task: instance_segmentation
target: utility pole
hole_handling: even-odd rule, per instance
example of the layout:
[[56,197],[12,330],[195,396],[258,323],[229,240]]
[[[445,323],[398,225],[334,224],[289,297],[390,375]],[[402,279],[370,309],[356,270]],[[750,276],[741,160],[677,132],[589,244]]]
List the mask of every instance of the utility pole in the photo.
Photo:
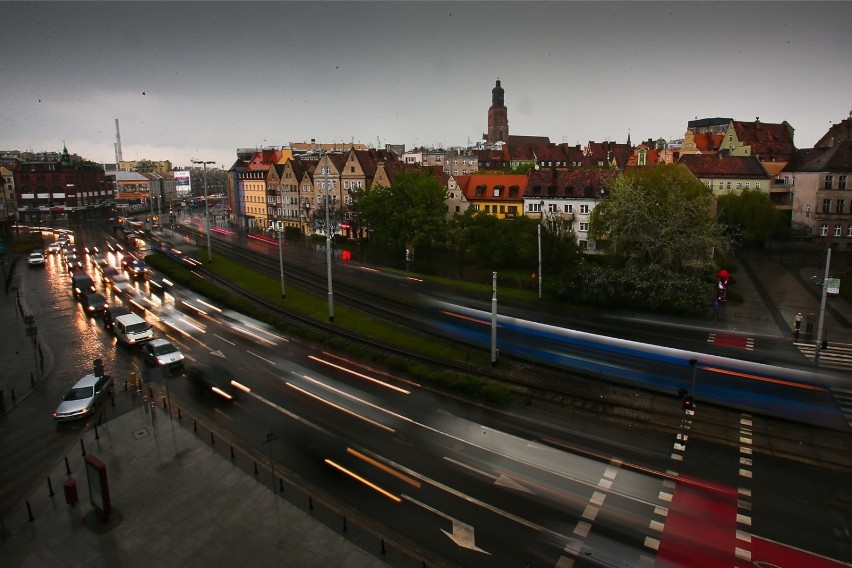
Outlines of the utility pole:
[[492,310],[491,333],[491,364],[496,366],[497,356],[497,273],[495,270],[492,274]]
[[210,231],[209,212],[209,208],[207,187],[206,168],[207,164],[213,164],[213,161],[202,161],[192,160],[192,163],[197,164],[202,164],[203,168],[204,202],[205,200],[205,228],[207,235],[208,263],[212,263],[212,256]]
[[831,255],[831,248],[827,248],[825,268],[822,284],[821,300],[816,339],[814,361],[818,362],[823,341],[823,330],[825,310],[827,298],[827,289],[830,269]]
[[327,153],[324,153],[324,164],[325,206],[325,221],[326,243],[327,276],[328,304],[329,321],[334,323],[333,293],[332,286],[332,253],[331,249],[332,239],[332,233],[330,225],[329,187],[328,173],[329,171],[329,162]]

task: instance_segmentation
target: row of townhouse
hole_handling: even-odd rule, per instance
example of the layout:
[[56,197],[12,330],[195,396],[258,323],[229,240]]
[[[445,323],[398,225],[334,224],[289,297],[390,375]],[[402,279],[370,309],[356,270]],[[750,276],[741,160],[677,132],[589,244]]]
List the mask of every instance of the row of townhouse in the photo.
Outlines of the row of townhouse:
[[[401,160],[394,151],[351,147],[347,150],[315,145],[297,154],[286,150],[266,150],[240,159],[232,170],[234,180],[232,196],[239,223],[249,230],[296,228],[304,236],[315,232],[314,216],[323,208],[327,190],[330,207],[339,212],[341,235],[354,236],[350,227],[352,190],[378,185],[391,185],[398,172],[416,169],[433,171],[446,189],[448,219],[470,208],[505,219],[525,215],[545,220],[560,220],[570,226],[583,250],[594,251],[596,246],[588,237],[590,215],[614,178],[628,168],[679,162],[717,195],[750,189],[767,192],[776,208],[790,212],[792,227],[799,234],[841,239],[837,246],[852,249],[852,196],[846,197],[852,165],[852,116],[834,127],[813,150],[797,150],[793,144],[793,128],[786,122],[775,124],[718,118],[690,121],[682,144],[650,139],[637,145],[607,142],[590,142],[584,147],[550,143],[545,137],[509,137],[509,143],[497,148],[441,151],[420,149],[402,154]],[[523,164],[534,164],[527,174],[502,173]]]

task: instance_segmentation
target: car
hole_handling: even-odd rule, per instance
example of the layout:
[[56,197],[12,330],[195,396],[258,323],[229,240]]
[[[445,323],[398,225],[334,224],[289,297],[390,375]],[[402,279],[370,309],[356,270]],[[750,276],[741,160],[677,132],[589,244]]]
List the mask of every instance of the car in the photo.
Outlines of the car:
[[108,279],[108,284],[113,287],[114,292],[122,294],[127,294],[132,286],[129,278],[123,273],[119,272]]
[[116,317],[113,321],[112,330],[118,340],[126,345],[132,345],[149,341],[153,339],[153,333],[151,325],[145,320],[136,314],[129,314]]
[[31,266],[43,266],[45,263],[45,257],[42,251],[33,251],[28,258],[28,264]]
[[81,302],[87,314],[93,315],[105,312],[108,306],[107,302],[104,296],[96,291],[81,295]]
[[98,265],[103,278],[105,286],[110,280],[110,279],[119,273],[117,269],[113,266],[109,264],[103,265]]
[[96,410],[98,403],[112,391],[114,382],[110,375],[92,373],[85,376],[75,383],[73,387],[67,392],[53,414],[54,419],[61,421],[73,420],[89,416]]
[[111,330],[115,319],[121,316],[133,313],[128,308],[122,305],[116,305],[114,306],[108,306],[102,314],[104,323],[106,329]]
[[96,291],[94,283],[91,277],[83,271],[72,273],[72,288],[75,298],[80,299],[83,294],[92,293]]
[[189,368],[187,372],[187,376],[192,383],[202,390],[210,392],[227,400],[233,400],[240,391],[247,393],[249,389],[238,382],[233,378],[234,374],[221,365],[211,364],[199,364]]
[[58,254],[60,253],[62,249],[62,245],[57,241],[57,242],[50,243],[48,246],[48,250],[47,250],[49,254]]
[[141,278],[145,278],[147,274],[147,269],[144,260],[138,259],[134,259],[125,265],[125,268],[132,278],[136,279]]
[[154,365],[159,366],[168,366],[172,368],[178,367],[183,364],[184,356],[176,346],[166,339],[154,339],[144,344],[142,349],[145,360]]

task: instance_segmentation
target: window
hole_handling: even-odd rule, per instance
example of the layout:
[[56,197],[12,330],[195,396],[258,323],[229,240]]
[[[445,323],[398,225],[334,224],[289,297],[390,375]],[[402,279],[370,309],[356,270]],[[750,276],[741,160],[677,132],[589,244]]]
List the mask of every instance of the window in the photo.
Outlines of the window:
[[742,189],[742,183],[738,181],[737,183],[736,181],[736,189],[738,190]]
[[834,236],[836,237],[840,237],[842,233],[842,229],[840,224],[836,224],[834,230]]
[[852,237],[852,225],[849,225],[847,228],[847,237]]
[[829,175],[825,175],[824,189],[828,190],[832,189],[833,183],[833,176]]
[[571,204],[565,204],[564,207],[564,212],[567,213],[573,213],[573,205]]
[[729,180],[727,183],[727,189],[730,190],[731,188],[731,183]]
[[348,180],[344,180],[344,189],[349,189],[349,182]]
[[823,223],[820,228],[820,236],[827,236],[828,229],[828,225],[824,223]]
[[744,186],[746,190],[750,189],[750,182],[745,182],[745,186]]
[[839,198],[836,202],[836,211],[839,215],[844,213],[845,204],[845,200]]
[[589,205],[587,204],[581,204],[580,207],[580,214],[588,214],[589,212]]
[[830,213],[831,209],[831,199],[824,199],[823,202],[822,212],[825,213]]
[[579,243],[582,251],[583,250],[588,250],[588,241],[586,240],[580,240]]
[[843,176],[839,176],[839,182],[838,189],[841,190],[846,190],[847,188],[847,176],[845,175],[841,175]]
[[760,182],[758,181],[756,182],[755,183],[755,189],[760,189]]
[[585,222],[580,222],[579,225],[579,230],[582,232],[587,232],[589,227],[589,223]]

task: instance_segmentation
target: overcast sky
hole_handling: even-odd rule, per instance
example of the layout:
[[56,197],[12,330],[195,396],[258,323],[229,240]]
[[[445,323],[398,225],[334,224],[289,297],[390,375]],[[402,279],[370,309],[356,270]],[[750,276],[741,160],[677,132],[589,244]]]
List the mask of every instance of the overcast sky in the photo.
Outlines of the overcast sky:
[[585,145],[589,141],[615,141],[682,138],[689,119],[719,116],[793,125],[797,148],[811,147],[827,130],[852,112],[852,3],[846,2],[334,2],[222,2],[2,2],[3,31],[0,35],[0,149],[60,151],[64,141],[70,151],[97,162],[115,161],[115,119],[119,119],[124,159],[170,160],[178,167],[200,158],[229,168],[239,147],[277,146],[306,141],[352,141],[382,147],[387,143],[448,147],[477,141],[487,129],[487,113],[496,78],[503,82],[510,134],[548,136],[553,142]]

